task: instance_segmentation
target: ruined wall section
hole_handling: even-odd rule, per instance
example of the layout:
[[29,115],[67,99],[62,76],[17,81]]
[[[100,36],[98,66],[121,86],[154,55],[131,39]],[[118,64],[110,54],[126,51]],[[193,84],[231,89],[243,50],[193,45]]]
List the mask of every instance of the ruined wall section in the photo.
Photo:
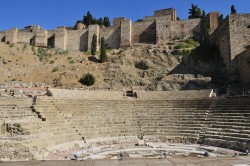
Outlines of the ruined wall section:
[[131,46],[132,42],[132,21],[130,20],[123,20],[125,21],[121,21],[121,37],[120,46],[123,47],[127,47]]
[[190,37],[199,38],[200,36],[200,19],[188,19],[190,20],[186,20],[172,21],[171,24],[171,33],[169,37],[170,41],[171,40],[176,37],[180,37],[185,39]]
[[120,26],[116,26],[112,27],[104,27],[100,29],[100,38],[104,37],[105,39],[105,41],[108,47],[113,48],[119,48],[120,46],[121,35],[121,31]]
[[62,49],[62,50],[66,50],[67,42],[67,30],[64,28],[58,28],[57,30],[56,28],[55,35],[55,48]]
[[247,50],[237,56],[237,60],[239,68],[238,68],[240,76],[240,79],[243,84],[249,84],[250,86],[250,73],[249,75],[250,69],[250,46],[248,46]]
[[132,43],[146,43],[155,44],[156,42],[156,23],[153,19],[153,21],[145,21],[137,22],[133,23],[132,28]]

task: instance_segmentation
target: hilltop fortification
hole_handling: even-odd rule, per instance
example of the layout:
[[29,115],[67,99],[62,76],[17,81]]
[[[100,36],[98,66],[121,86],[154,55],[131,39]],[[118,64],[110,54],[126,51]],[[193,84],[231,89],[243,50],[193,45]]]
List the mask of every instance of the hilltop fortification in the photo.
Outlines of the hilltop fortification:
[[[104,37],[108,47],[113,48],[128,47],[136,43],[156,44],[158,45],[165,44],[177,37],[184,38],[192,37],[204,42],[205,37],[201,34],[201,19],[176,20],[176,10],[172,8],[169,9],[166,9],[155,11],[153,16],[145,16],[142,21],[134,22],[124,17],[114,18],[112,27],[101,27],[97,25],[91,25],[86,28],[82,23],[78,23],[76,29],[72,29],[64,27],[60,27],[53,30],[45,30],[38,26],[29,26],[24,29],[19,29],[15,28],[5,31],[0,32],[0,36],[1,42],[20,43],[25,43],[40,47],[52,47],[64,50],[75,51],[85,51],[90,50],[93,33],[97,34],[97,39]],[[229,78],[233,81],[238,80],[240,74],[242,83],[249,83],[250,77],[249,75],[244,75],[246,68],[242,69],[242,66],[248,66],[247,69],[249,68],[249,55],[242,55],[250,44],[250,14],[232,14],[227,16],[223,21],[219,21],[219,12],[211,12],[209,15],[209,26],[210,28],[208,37],[206,37],[210,44],[215,44],[219,49],[220,55],[223,59]],[[97,49],[99,49],[99,43],[97,43]],[[240,60],[245,58],[247,61]]]

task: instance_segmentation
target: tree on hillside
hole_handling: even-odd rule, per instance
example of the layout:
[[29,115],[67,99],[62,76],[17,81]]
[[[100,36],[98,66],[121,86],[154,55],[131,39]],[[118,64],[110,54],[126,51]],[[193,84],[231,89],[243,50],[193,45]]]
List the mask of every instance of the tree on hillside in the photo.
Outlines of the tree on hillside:
[[102,63],[107,61],[106,46],[105,42],[105,38],[103,36],[101,39],[101,44],[100,59],[101,64]]
[[189,13],[189,17],[187,18],[191,19],[196,18],[201,18],[202,17],[202,13],[200,7],[199,9],[198,5],[195,5],[193,3],[190,10],[189,8],[189,12],[187,13]]
[[99,18],[98,23],[98,25],[102,26],[103,24],[103,19],[101,18]]
[[91,53],[92,55],[96,55],[97,45],[97,37],[95,33],[92,38],[91,49]]
[[109,17],[104,17],[103,21],[103,25],[106,27],[109,27],[110,26],[110,22]]
[[92,24],[93,21],[93,17],[91,13],[89,12],[91,11],[88,11],[86,16],[83,16],[83,22],[87,27]]
[[231,8],[231,14],[237,14],[237,12],[234,5],[232,5]]

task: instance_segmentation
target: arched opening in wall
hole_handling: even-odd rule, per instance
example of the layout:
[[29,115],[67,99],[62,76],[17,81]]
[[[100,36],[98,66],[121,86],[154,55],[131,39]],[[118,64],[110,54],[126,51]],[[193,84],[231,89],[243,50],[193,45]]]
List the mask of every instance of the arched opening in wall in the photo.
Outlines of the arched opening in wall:
[[51,37],[47,39],[47,47],[52,48],[54,48],[55,44],[55,36],[54,35],[52,36]]
[[30,40],[30,44],[31,46],[35,46],[35,36],[33,36]]
[[5,42],[6,41],[6,37],[5,36],[1,38],[1,42]]
[[246,27],[249,28],[250,28],[250,24]]

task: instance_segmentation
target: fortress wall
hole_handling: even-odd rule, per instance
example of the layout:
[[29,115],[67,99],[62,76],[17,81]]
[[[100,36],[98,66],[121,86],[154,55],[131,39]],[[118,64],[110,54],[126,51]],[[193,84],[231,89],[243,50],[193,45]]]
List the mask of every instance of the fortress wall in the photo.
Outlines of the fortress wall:
[[211,36],[210,39],[210,44],[215,44],[219,47],[221,58],[222,56],[225,65],[228,72],[231,71],[231,54],[230,39],[229,22],[228,16],[219,28],[217,28]]
[[55,48],[62,49],[62,50],[66,50],[67,38],[67,30],[64,28],[58,28],[57,30],[56,28],[55,35]]
[[184,38],[192,37],[196,37],[199,34],[200,30],[200,19],[188,19],[190,20],[186,20],[172,21],[171,24],[171,34],[170,38],[172,39],[176,36]]
[[140,22],[136,22],[132,24],[132,43],[151,43],[155,44],[156,42],[156,22],[154,21],[142,21]]
[[248,47],[247,50],[237,56],[238,68],[241,80],[242,83],[245,84],[250,84],[250,73],[249,75],[250,69],[250,47]]
[[88,29],[82,29],[80,32],[80,51],[87,51],[88,49]]
[[235,57],[237,55],[243,52],[244,51],[246,46],[250,45],[250,14],[239,14],[234,15],[229,15],[229,19],[230,37],[231,51],[231,59],[232,61]]
[[38,30],[35,37],[35,46],[42,47],[47,47],[48,43],[47,45],[48,34],[48,31],[46,30]]
[[120,46],[123,47],[127,47],[131,46],[132,42],[131,40],[132,38],[132,21],[130,20],[123,20],[125,21],[121,21],[121,37]]
[[168,41],[172,39],[171,32],[171,17],[163,16],[165,17],[156,17],[156,44],[166,44]]
[[17,40],[18,38],[17,42],[20,43],[25,43],[30,44],[31,37],[32,38],[36,35],[32,32],[25,32],[19,31],[18,34]]
[[121,32],[120,27],[114,26],[116,27],[105,27],[100,29],[100,38],[103,37],[105,38],[105,41],[108,46],[108,47],[113,48],[119,48],[120,46],[120,42]]
[[66,49],[70,51],[76,51],[80,49],[79,47],[80,45],[80,39],[81,31],[79,30],[68,30],[67,33],[67,45]]

